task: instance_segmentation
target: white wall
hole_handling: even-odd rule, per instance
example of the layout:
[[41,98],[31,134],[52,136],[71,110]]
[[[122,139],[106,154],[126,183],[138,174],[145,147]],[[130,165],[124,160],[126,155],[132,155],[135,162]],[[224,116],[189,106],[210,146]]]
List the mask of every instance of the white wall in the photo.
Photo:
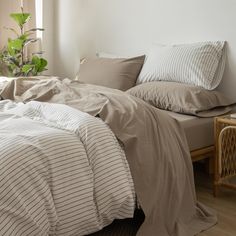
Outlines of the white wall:
[[58,75],[73,77],[78,67],[79,56],[93,55],[97,51],[102,51],[115,53],[123,55],[131,55],[145,52],[153,42],[166,43],[174,43],[191,42],[211,40],[228,40],[228,60],[224,77],[224,82],[220,85],[220,89],[226,90],[229,95],[236,98],[236,31],[235,24],[236,0],[131,0],[56,0],[56,19],[57,23],[56,36],[57,40],[56,45],[57,52],[55,56],[55,71]]
[[14,22],[9,16],[10,13],[16,11],[20,9],[19,5],[14,5],[12,0],[11,1],[7,0],[1,0],[0,3],[0,49],[2,49],[6,44],[8,36],[9,37],[11,37],[15,35],[11,33],[4,29],[4,27],[15,27],[17,26]]
[[55,26],[54,45],[54,65],[56,74],[60,76],[67,77],[73,77],[78,69],[79,61],[79,36],[80,32],[79,31],[81,23],[80,18],[80,0],[57,0],[55,6],[55,21],[54,28]]
[[48,67],[47,65],[48,71],[44,72],[44,74],[52,75],[55,73],[54,70],[54,54],[55,46],[54,42],[55,38],[55,25],[54,27],[55,19],[54,2],[58,0],[43,0],[43,21],[43,25],[42,25],[45,30],[43,33],[42,42],[42,50],[45,52],[43,56],[44,57],[48,60]]

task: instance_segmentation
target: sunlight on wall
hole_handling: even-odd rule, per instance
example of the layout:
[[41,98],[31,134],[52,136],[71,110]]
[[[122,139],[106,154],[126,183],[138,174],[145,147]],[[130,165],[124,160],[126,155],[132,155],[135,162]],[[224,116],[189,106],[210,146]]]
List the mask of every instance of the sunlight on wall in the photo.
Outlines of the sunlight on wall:
[[[35,4],[36,20],[36,28],[43,28],[43,1],[41,0],[35,0]],[[38,38],[42,39],[43,35],[43,32],[42,31],[38,31],[37,34],[37,38]]]
[[[54,49],[55,51],[54,40],[55,42],[54,36],[55,32],[54,11],[55,6],[54,5],[54,0],[37,0],[35,1],[40,1],[42,2],[40,7],[42,7],[42,23],[41,21],[42,27],[46,30],[43,32],[42,39],[42,49],[44,52],[43,56],[48,60],[48,71],[45,72],[46,75],[53,75],[54,73]],[[40,16],[40,11],[38,13]]]

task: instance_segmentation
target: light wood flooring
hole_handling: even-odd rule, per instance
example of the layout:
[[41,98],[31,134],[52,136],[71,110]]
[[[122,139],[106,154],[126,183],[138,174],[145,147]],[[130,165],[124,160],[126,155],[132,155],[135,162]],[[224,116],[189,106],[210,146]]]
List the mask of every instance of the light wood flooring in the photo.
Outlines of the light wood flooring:
[[195,166],[196,171],[195,172],[195,177],[197,196],[199,201],[212,208],[217,211],[218,219],[218,224],[206,231],[197,235],[202,236],[236,236],[236,191],[223,188],[220,189],[219,195],[217,198],[213,197],[212,190],[211,182],[208,176],[203,172],[199,166]]

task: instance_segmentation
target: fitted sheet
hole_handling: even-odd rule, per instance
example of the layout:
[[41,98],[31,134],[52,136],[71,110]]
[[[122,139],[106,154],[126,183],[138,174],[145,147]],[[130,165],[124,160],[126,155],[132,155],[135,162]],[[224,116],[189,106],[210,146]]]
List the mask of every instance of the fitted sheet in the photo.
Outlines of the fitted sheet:
[[173,112],[168,111],[164,111],[166,112],[172,117],[179,121],[183,127],[185,132],[188,143],[188,144],[190,151],[192,151],[206,147],[214,144],[214,123],[213,118],[201,118],[194,116],[181,114]]

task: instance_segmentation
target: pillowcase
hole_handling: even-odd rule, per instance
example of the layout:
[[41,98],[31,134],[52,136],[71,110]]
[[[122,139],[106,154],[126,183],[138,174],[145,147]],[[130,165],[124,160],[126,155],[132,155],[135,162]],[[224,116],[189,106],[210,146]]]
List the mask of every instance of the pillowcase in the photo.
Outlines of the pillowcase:
[[175,82],[151,82],[149,83],[145,83],[134,87],[128,90],[127,93],[136,97],[137,97],[154,106],[161,109],[172,111],[179,113],[194,115],[201,117],[211,117],[224,114],[232,110],[229,105],[236,103],[227,98],[221,93],[217,91],[210,91],[198,86],[177,83]]
[[137,84],[153,81],[171,81],[205,87],[205,89],[212,90],[218,86],[222,78],[225,66],[226,57],[225,42],[221,41],[217,41],[215,42],[203,42],[191,44],[186,44],[169,46],[157,45],[152,48],[147,56],[142,70],[137,81]]
[[121,58],[117,59],[105,58],[98,58],[94,59],[86,60],[81,64],[78,76],[78,80],[83,83],[92,84],[103,86],[116,89],[122,90],[124,91],[134,86],[135,84],[144,62],[145,56],[138,56],[140,57],[128,58],[129,59]]
[[119,58],[129,58],[131,57],[117,55],[115,54],[103,52],[98,52],[100,53],[96,53],[96,56],[99,58],[114,58],[112,59]]

